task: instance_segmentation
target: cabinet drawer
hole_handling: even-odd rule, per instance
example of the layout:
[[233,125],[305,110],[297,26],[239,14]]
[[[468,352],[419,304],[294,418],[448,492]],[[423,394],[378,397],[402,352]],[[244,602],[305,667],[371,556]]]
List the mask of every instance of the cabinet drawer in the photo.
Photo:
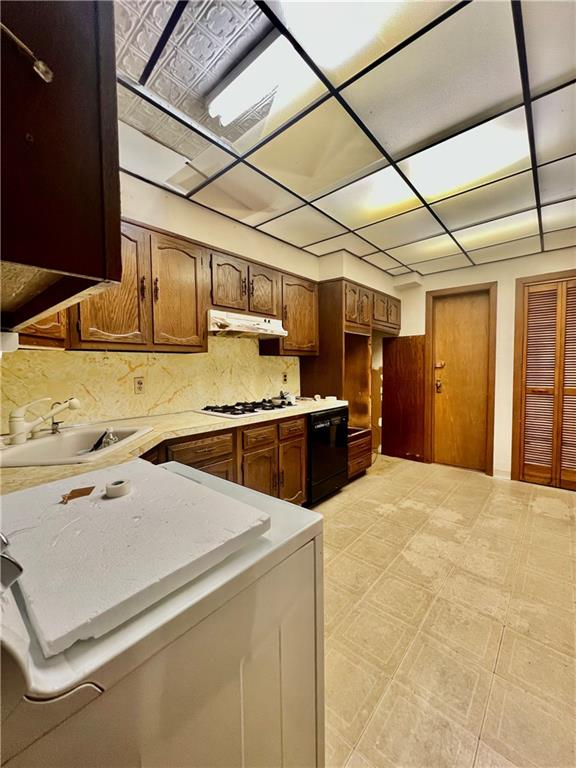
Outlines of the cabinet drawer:
[[282,422],[279,425],[279,438],[282,440],[299,437],[305,434],[305,418],[299,418],[288,421]]
[[371,466],[371,454],[366,453],[359,456],[352,458],[349,457],[348,464],[348,478],[352,477],[362,472]]
[[244,430],[242,436],[242,447],[247,450],[255,448],[260,448],[275,442],[277,437],[277,424],[273,424]]
[[229,481],[236,482],[236,467],[235,460],[232,458],[225,459],[197,467],[202,471]]
[[224,456],[232,455],[234,448],[233,433],[230,432],[171,445],[167,447],[167,459],[177,461],[190,465]]
[[372,445],[371,435],[369,434],[354,442],[350,442],[348,448],[348,454],[349,458],[354,458],[361,455],[366,453],[370,454]]

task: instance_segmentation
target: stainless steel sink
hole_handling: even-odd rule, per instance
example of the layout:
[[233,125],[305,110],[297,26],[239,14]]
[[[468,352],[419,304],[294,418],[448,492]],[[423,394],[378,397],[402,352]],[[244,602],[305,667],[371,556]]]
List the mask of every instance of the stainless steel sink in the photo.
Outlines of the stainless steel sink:
[[36,439],[29,439],[25,444],[3,447],[0,451],[0,467],[12,467],[41,466],[91,463],[125,446],[136,439],[151,431],[153,427],[130,427],[113,428],[114,435],[118,438],[118,442],[91,452],[92,447],[107,429],[102,426],[88,426],[86,427],[70,427],[62,430],[59,434],[42,436]]

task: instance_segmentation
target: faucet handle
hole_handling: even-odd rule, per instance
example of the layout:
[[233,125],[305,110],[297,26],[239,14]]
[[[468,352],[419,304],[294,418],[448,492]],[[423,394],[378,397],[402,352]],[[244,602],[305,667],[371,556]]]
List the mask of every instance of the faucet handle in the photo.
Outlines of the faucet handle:
[[41,402],[47,401],[51,401],[53,399],[50,397],[44,397],[27,403],[17,408],[10,412],[9,417],[12,418],[24,418],[29,408],[34,405]]
[[9,541],[7,537],[0,531],[0,553],[5,551],[5,549],[7,549],[9,545]]

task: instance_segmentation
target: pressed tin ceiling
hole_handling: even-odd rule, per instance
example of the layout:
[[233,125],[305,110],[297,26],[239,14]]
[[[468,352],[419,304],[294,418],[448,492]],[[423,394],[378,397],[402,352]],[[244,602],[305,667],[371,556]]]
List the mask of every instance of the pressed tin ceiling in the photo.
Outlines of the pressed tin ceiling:
[[576,2],[502,0],[347,2],[220,0],[115,0],[121,168],[128,173],[317,256],[345,251],[395,276],[412,270],[424,275],[576,245]]

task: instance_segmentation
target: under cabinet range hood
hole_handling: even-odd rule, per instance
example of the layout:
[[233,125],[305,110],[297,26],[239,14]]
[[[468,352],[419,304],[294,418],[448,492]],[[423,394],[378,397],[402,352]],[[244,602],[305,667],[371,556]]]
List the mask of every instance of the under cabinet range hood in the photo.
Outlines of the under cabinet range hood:
[[208,329],[210,333],[220,335],[268,337],[284,337],[288,335],[282,324],[281,320],[276,319],[210,309],[208,313]]

